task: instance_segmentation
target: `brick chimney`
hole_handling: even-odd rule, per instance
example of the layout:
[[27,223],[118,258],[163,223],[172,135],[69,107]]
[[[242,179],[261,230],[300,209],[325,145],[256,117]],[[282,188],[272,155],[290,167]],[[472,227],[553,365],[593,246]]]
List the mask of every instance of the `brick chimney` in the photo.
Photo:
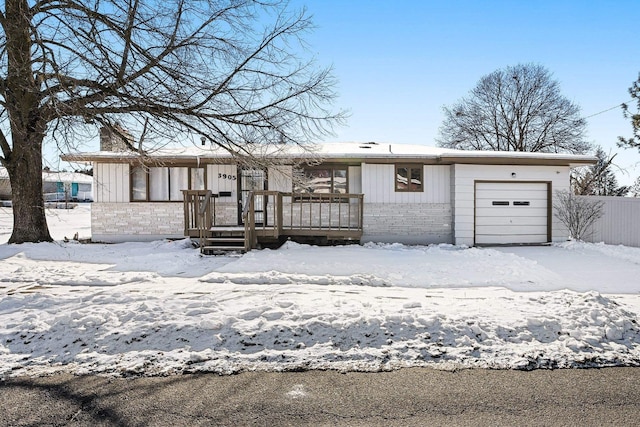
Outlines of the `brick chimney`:
[[116,123],[112,128],[104,126],[100,128],[100,151],[130,151],[121,135],[123,135],[131,145],[133,142],[133,138],[129,132]]

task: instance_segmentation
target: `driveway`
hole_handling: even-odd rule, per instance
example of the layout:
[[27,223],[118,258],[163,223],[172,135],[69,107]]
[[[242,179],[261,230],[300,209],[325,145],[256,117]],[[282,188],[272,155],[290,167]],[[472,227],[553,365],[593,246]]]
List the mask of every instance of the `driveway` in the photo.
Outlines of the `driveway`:
[[568,243],[561,246],[523,246],[501,247],[491,248],[501,252],[513,254],[534,261],[541,266],[563,278],[562,284],[555,286],[550,281],[548,290],[569,289],[579,292],[596,290],[601,293],[622,294],[620,293],[636,294],[640,293],[640,249],[621,246],[598,245],[575,243]]

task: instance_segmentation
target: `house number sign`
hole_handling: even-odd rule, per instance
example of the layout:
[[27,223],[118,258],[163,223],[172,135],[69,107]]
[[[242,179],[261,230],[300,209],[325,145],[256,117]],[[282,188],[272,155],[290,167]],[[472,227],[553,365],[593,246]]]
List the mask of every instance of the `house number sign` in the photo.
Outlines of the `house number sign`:
[[229,180],[233,180],[233,181],[237,180],[237,176],[235,175],[223,173],[218,173],[218,178],[220,179]]

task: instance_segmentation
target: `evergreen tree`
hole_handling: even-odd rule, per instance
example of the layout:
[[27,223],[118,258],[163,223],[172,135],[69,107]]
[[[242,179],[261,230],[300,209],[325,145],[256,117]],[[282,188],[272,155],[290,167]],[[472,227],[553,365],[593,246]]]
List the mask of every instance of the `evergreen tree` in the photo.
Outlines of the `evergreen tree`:
[[629,192],[628,195],[635,198],[640,198],[640,175],[629,188]]
[[597,147],[595,154],[598,160],[596,164],[582,169],[573,171],[571,178],[574,194],[585,195],[612,196],[625,196],[629,191],[629,186],[619,186],[615,173],[611,168],[614,166],[613,161],[616,155],[608,156],[601,147]]

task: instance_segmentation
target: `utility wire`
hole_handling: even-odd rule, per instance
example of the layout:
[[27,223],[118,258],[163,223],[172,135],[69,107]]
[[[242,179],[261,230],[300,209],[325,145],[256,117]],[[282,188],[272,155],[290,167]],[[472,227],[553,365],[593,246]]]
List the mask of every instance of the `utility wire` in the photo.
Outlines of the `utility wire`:
[[596,113],[588,116],[586,117],[584,117],[584,119],[588,119],[593,117],[607,112],[618,108],[622,107],[622,105],[627,104],[633,101],[633,99],[632,99],[628,101],[614,106]]

